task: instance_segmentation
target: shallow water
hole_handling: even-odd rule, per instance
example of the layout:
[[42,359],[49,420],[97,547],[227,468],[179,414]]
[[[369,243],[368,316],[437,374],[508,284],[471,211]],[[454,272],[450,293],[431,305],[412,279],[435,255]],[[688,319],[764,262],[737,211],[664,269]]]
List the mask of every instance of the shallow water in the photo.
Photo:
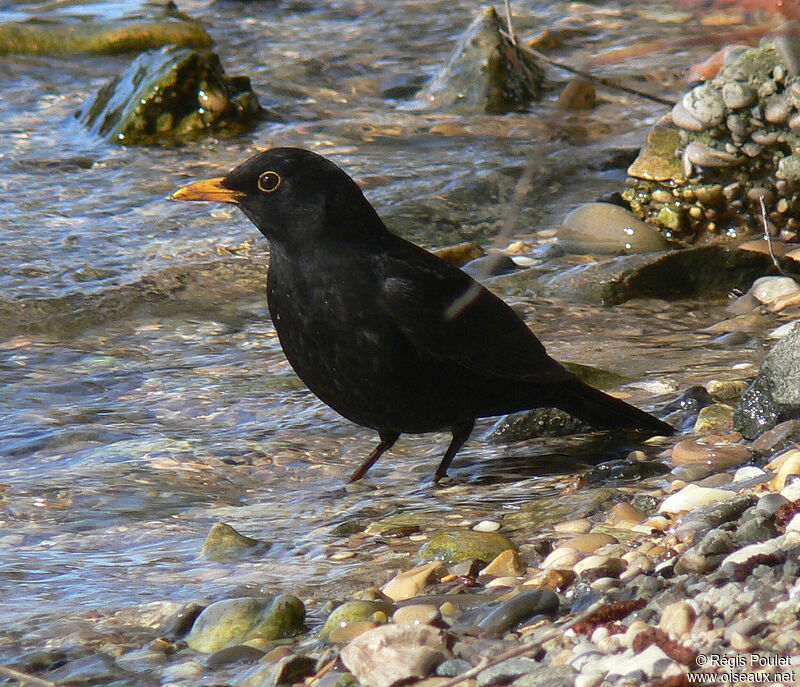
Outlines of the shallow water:
[[[322,598],[385,580],[376,572],[407,552],[367,538],[344,561],[330,558],[345,545],[334,526],[402,512],[426,511],[452,524],[499,517],[538,494],[556,494],[572,471],[605,455],[583,440],[493,445],[482,436],[493,422],[484,420],[451,469],[452,486],[434,489],[429,480],[448,439],[443,434],[404,438],[372,471],[362,487],[345,490],[345,479],[375,444],[372,433],[344,421],[309,394],[285,362],[268,317],[260,278],[229,292],[200,268],[221,262],[234,273],[247,262],[262,271],[266,249],[252,226],[231,208],[166,202],[166,195],[188,180],[221,174],[259,148],[301,144],[331,157],[361,181],[370,199],[395,229],[433,247],[470,237],[491,237],[504,226],[512,187],[530,157],[540,166],[511,236],[532,240],[578,203],[621,188],[625,164],[608,162],[637,147],[665,107],[608,91],[590,114],[563,115],[554,108],[555,89],[529,113],[499,118],[427,115],[399,110],[381,91],[392,86],[419,83],[439,66],[474,11],[474,2],[351,2],[303,10],[299,4],[180,3],[208,26],[228,73],[249,73],[262,104],[279,112],[283,122],[266,122],[249,136],[162,149],[119,148],[87,138],[71,120],[76,107],[131,57],[56,58],[3,57],[0,153],[4,261],[0,289],[0,627],[18,636],[48,619],[121,609],[150,601],[216,598],[240,584]],[[761,349],[712,349],[703,327],[725,317],[720,303],[641,301],[607,310],[554,301],[523,301],[528,320],[557,358],[605,367],[636,379],[662,382],[663,396],[631,385],[630,401],[651,407],[675,390],[730,372],[734,363],[758,363]],[[634,45],[658,37],[684,35],[686,18],[669,5],[514,2],[521,35],[533,35],[539,26],[575,27],[575,47],[559,56],[579,65],[598,50]],[[677,49],[603,67],[605,74],[633,78],[662,95],[682,89],[676,75],[711,47],[701,46],[694,55]],[[232,566],[205,561],[198,554],[210,526],[220,520],[274,545],[262,559]],[[196,277],[194,296],[163,290],[152,301],[125,287],[175,268]],[[5,641],[0,650],[13,658],[16,643]]]

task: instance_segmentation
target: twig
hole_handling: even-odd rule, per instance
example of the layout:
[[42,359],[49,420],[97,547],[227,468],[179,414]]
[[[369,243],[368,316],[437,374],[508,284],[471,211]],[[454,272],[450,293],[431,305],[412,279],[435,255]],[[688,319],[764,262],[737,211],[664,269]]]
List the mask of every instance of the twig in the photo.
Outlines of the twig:
[[57,683],[39,678],[16,670],[2,665],[0,665],[0,674],[15,679],[23,685],[32,685],[36,687],[58,687]]
[[[605,77],[601,77],[551,58],[532,48],[520,44],[516,44],[517,49],[553,66],[582,77],[586,79],[602,85],[607,88],[624,92],[639,97],[653,101],[671,107],[675,105],[674,101],[642,91],[632,87],[625,86]],[[504,31],[500,32],[509,39],[513,41],[512,35]]]
[[516,48],[518,42],[517,39],[516,34],[513,28],[511,8],[510,7],[510,0],[505,0],[505,9],[507,25],[509,39]]
[[569,629],[579,622],[588,618],[594,613],[596,608],[602,602],[597,602],[589,609],[563,625],[553,628],[543,636],[531,641],[521,643],[518,647],[502,653],[490,659],[482,659],[478,665],[453,679],[438,686],[439,687],[453,687],[464,681],[475,677],[484,670],[509,659],[518,657],[540,646],[546,642],[563,635],[565,631]]
[[781,267],[774,251],[772,239],[769,229],[766,207],[764,197],[762,194],[759,198],[760,211],[763,227],[763,232],[767,243],[770,256],[774,266],[782,276],[788,276]]

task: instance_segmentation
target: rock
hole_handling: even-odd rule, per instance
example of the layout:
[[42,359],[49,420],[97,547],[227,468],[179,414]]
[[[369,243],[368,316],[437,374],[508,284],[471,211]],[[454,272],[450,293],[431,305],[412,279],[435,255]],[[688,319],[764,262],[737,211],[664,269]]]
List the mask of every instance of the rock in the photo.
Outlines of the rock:
[[388,617],[393,612],[393,604],[383,601],[348,601],[336,607],[329,615],[319,632],[320,639],[327,639],[333,630],[358,622],[371,619],[378,613],[382,613]]
[[203,556],[213,561],[225,562],[245,556],[258,554],[266,551],[271,543],[259,541],[243,535],[226,523],[218,522],[213,525],[202,547]]
[[50,55],[87,53],[108,54],[143,51],[169,45],[183,46],[201,49],[210,47],[213,42],[208,34],[199,23],[177,11],[174,4],[167,2],[116,3],[122,11],[105,2],[102,9],[93,14],[92,3],[82,4],[80,14],[70,10],[73,3],[57,3],[44,9],[42,3],[19,5],[15,12],[29,15],[25,20],[0,24],[0,55],[15,54]]
[[769,276],[757,279],[751,287],[750,292],[755,299],[763,304],[770,304],[777,300],[778,298],[787,294],[800,292],[800,287],[794,278],[788,277]]
[[430,580],[446,568],[441,560],[435,560],[398,574],[381,588],[382,593],[394,601],[406,600],[415,596],[428,584]]
[[757,377],[744,394],[734,414],[735,428],[749,439],[754,439],[780,422],[800,417],[800,327],[795,327],[791,333],[772,347],[761,366]]
[[135,674],[119,667],[111,656],[103,653],[94,653],[68,662],[46,675],[51,684],[60,684],[76,686],[85,685],[92,685],[130,682],[135,679]]
[[557,103],[559,109],[568,110],[589,110],[594,108],[596,100],[596,95],[593,83],[589,79],[575,78],[570,80],[560,94]]
[[614,489],[603,487],[589,490],[584,490],[571,495],[569,499],[555,499],[548,497],[537,498],[521,505],[518,511],[506,514],[503,519],[504,525],[511,527],[531,527],[535,529],[540,529],[569,519],[583,517],[607,506],[608,501],[614,497],[616,493]]
[[422,563],[439,560],[451,563],[473,559],[489,562],[505,550],[518,548],[507,537],[495,532],[480,532],[472,530],[448,530],[435,533],[421,548],[417,557],[417,562]]
[[627,209],[610,203],[594,202],[581,205],[567,214],[558,230],[558,243],[567,253],[620,254],[643,253],[666,250],[667,243],[655,228],[643,222]]
[[585,534],[576,536],[561,543],[562,547],[570,548],[583,553],[592,553],[601,547],[610,544],[618,543],[618,540],[613,536],[609,534],[601,532],[592,532]]
[[130,145],[147,144],[179,139],[238,134],[251,128],[259,119],[261,109],[247,77],[227,77],[215,52],[168,47],[158,51],[144,53],[135,59],[128,68],[110,81],[80,107],[75,116],[92,133],[110,142]]
[[205,662],[206,668],[215,669],[233,663],[253,663],[260,660],[265,656],[265,652],[257,648],[246,645],[235,645],[218,650],[209,655]]
[[719,403],[715,403],[702,409],[698,415],[694,428],[695,434],[702,434],[714,431],[719,433],[731,428],[733,424],[733,417],[734,407],[726,404]]
[[502,635],[517,625],[537,615],[553,615],[558,611],[559,603],[558,596],[550,590],[544,589],[520,593],[503,602],[478,621],[478,626],[488,633],[494,635]]
[[446,65],[420,93],[411,107],[415,109],[425,109],[498,114],[526,108],[530,101],[538,96],[543,78],[543,70],[527,53],[523,53],[514,46],[500,33],[503,27],[493,6],[484,6],[478,12],[475,18],[461,38]]
[[435,255],[448,263],[457,267],[461,267],[483,256],[485,252],[479,243],[473,241],[469,241],[450,246],[433,251]]
[[[636,297],[677,298],[726,293],[734,288],[747,289],[754,279],[770,269],[770,257],[749,251],[741,251],[710,245],[662,253],[641,254],[618,257],[611,260],[578,265],[554,275],[541,277],[533,287],[534,292],[547,296],[571,298],[584,302],[598,302],[607,305],[615,305]],[[503,276],[493,283],[504,284]]]
[[414,624],[437,625],[441,620],[442,616],[439,608],[435,604],[421,603],[402,606],[396,610],[391,620],[396,624]]
[[503,661],[480,672],[477,677],[477,687],[491,687],[495,685],[504,685],[509,683],[521,676],[536,672],[542,666],[539,662],[529,658],[521,657],[519,658],[514,658]]
[[536,408],[531,410],[512,414],[500,420],[488,436],[488,440],[493,443],[507,443],[526,440],[534,438],[569,436],[583,431],[587,426],[583,421],[561,410],[545,408]]
[[272,663],[265,665],[257,665],[236,676],[231,682],[231,687],[274,687],[278,685],[290,685],[303,682],[307,676],[314,675],[316,662],[313,658],[301,655],[288,655]]
[[672,460],[676,465],[687,464],[700,464],[707,465],[717,470],[723,470],[740,465],[750,460],[751,454],[748,448],[741,444],[735,444],[713,440],[717,437],[709,437],[705,439],[685,439],[674,446],[671,455]]
[[[659,121],[648,135],[645,147],[627,170],[628,176],[655,181],[685,180],[683,169],[679,159],[675,155],[675,151],[681,144],[680,129],[671,122],[668,117]],[[675,116],[675,110],[673,110],[673,120]],[[701,128],[704,125],[697,123]]]
[[679,638],[689,633],[696,617],[696,613],[693,607],[685,600],[681,600],[671,604],[664,608],[659,622],[659,626],[664,632],[676,634]]
[[256,638],[271,640],[291,636],[302,631],[305,617],[305,608],[300,600],[291,595],[280,595],[276,597],[243,597],[223,600],[210,605],[199,615],[186,639],[187,644],[197,651],[209,653]]
[[449,654],[441,631],[428,625],[385,625],[363,633],[343,648],[340,655],[342,662],[358,679],[360,683],[366,687],[390,687],[400,682],[427,677]]
[[480,574],[489,576],[500,577],[511,577],[520,575],[524,572],[525,568],[520,559],[518,552],[512,549],[501,552],[482,570]]

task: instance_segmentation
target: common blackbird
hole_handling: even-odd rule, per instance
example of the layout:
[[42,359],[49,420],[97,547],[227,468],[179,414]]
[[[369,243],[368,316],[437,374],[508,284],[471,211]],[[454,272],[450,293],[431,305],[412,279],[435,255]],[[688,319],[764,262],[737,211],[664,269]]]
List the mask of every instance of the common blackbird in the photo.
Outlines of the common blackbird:
[[223,177],[195,182],[174,192],[172,199],[235,203],[271,243],[267,292],[269,309],[284,352],[294,370],[316,396],[347,419],[377,430],[381,441],[349,481],[359,480],[401,434],[452,430],[452,440],[435,474],[435,482],[442,478],[479,417],[494,416],[536,407],[557,407],[597,427],[640,430],[652,434],[672,434],[674,428],[647,413],[591,387],[556,362],[513,309],[466,274],[418,246],[390,233],[355,182],[334,163],[308,150],[278,147],[255,155]]

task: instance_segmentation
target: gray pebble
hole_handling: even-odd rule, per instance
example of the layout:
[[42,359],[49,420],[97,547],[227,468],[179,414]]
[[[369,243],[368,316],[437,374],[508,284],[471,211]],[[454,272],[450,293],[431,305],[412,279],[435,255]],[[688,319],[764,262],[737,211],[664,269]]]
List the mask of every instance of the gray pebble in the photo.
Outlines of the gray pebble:
[[725,105],[721,93],[714,87],[709,84],[702,84],[687,92],[682,99],[681,103],[691,116],[708,127],[718,126],[723,120],[725,115]]
[[536,615],[543,614],[551,615],[558,610],[559,602],[558,596],[552,591],[544,589],[530,591],[521,593],[500,604],[476,624],[489,634],[501,635],[520,623]]
[[774,515],[781,506],[790,502],[785,497],[778,493],[767,493],[760,497],[756,505],[757,509],[762,511],[769,515]]
[[443,662],[436,668],[436,675],[442,677],[455,677],[469,670],[473,667],[471,663],[461,658],[453,658]]
[[746,107],[752,104],[756,96],[755,91],[749,84],[734,81],[725,83],[722,88],[722,95],[725,105],[731,109],[737,109]]
[[540,668],[540,663],[530,658],[521,657],[507,660],[483,670],[477,677],[477,687],[488,687],[492,685],[502,684],[506,684],[521,676],[535,672]]

